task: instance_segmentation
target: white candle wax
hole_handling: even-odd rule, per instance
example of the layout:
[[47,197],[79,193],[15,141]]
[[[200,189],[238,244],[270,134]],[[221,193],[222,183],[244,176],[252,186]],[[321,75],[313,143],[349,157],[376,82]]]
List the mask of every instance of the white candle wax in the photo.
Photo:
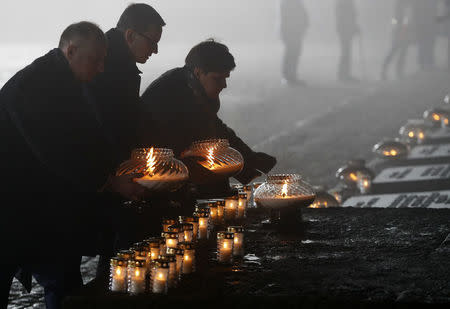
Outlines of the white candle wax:
[[232,262],[233,244],[233,239],[222,239],[221,238],[220,243],[218,250],[218,262],[221,263],[227,264]]
[[156,269],[156,274],[153,283],[153,287],[152,289],[153,293],[159,293],[157,294],[166,293],[167,281],[167,269],[158,269],[157,271]]
[[190,252],[193,250],[185,250],[182,267],[182,274],[189,274],[193,272],[194,270],[194,260],[195,258],[193,252]]
[[144,293],[146,284],[145,283],[145,269],[141,268],[138,268],[133,270],[134,273],[132,274],[131,279],[129,283],[128,292],[133,295]]
[[112,276],[111,287],[111,291],[120,292],[126,292],[127,290],[127,276],[126,269],[120,266],[118,266],[114,269],[113,270],[114,272]]
[[227,198],[225,201],[225,203],[224,216],[226,221],[234,220],[236,217],[238,205],[238,200],[236,199]]
[[233,255],[236,256],[244,256],[243,236],[243,233],[236,233],[235,231],[234,236]]
[[208,237],[208,218],[199,218],[199,230],[198,239],[207,239]]

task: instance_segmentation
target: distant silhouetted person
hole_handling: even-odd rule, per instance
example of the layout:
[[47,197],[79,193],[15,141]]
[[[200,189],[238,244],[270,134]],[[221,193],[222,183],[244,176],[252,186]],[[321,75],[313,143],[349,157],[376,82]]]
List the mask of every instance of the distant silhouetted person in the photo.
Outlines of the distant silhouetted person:
[[341,49],[340,59],[337,76],[340,81],[358,81],[353,77],[351,76],[352,58],[352,50],[353,38],[360,33],[360,29],[357,23],[357,14],[355,5],[353,0],[336,0],[336,5],[335,9],[336,15],[336,27]]
[[309,19],[308,14],[302,0],[281,0],[280,11],[280,16],[281,18],[280,23],[281,37],[284,47],[282,65],[282,72],[283,82],[285,82],[289,85],[307,85],[304,81],[298,79],[297,74],[299,60],[301,55],[304,36],[309,24]]
[[410,24],[411,4],[411,0],[396,0],[394,10],[394,15],[392,19],[392,23],[393,29],[392,28],[391,46],[387,55],[383,63],[381,74],[381,79],[385,80],[387,77],[387,72],[392,61],[396,56],[396,74],[397,78],[402,78],[404,75],[404,66],[408,48],[413,42],[413,33]]
[[435,45],[437,34],[437,25],[435,21],[435,17],[437,12],[437,0],[410,0],[412,5],[412,24],[417,40],[417,48],[418,54],[417,62],[421,71],[429,71],[433,69],[435,64]]

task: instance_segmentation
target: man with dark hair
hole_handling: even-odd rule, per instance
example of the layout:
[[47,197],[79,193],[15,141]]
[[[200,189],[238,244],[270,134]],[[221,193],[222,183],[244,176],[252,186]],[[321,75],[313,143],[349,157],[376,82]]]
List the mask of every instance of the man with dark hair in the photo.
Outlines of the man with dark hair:
[[0,202],[3,206],[0,225],[0,241],[8,253],[2,255],[0,271],[0,307],[6,308],[10,286],[14,275],[19,270],[26,273],[32,273],[38,283],[44,287],[47,308],[61,308],[63,297],[83,284],[80,272],[80,260],[95,237],[96,229],[95,220],[101,206],[106,206],[110,195],[118,194],[132,200],[142,195],[144,190],[132,180],[136,175],[123,177],[109,175],[114,169],[114,155],[98,121],[94,108],[83,94],[83,82],[88,82],[98,73],[102,71],[106,52],[106,39],[100,28],[89,22],[80,22],[69,26],[62,34],[59,46],[15,74],[0,90],[0,135],[3,145],[0,149],[0,171],[4,180],[0,188]]
[[136,3],[127,7],[120,17],[116,28],[110,29],[106,34],[108,45],[104,71],[96,77],[89,86],[105,127],[118,150],[120,163],[129,158],[132,149],[137,146],[136,136],[137,136],[136,120],[138,116],[141,75],[141,71],[137,68],[136,63],[145,63],[151,55],[158,53],[158,43],[161,37],[164,21],[154,8],[144,3]]
[[[166,23],[153,7],[144,3],[136,3],[128,6],[121,15],[116,27],[105,33],[108,40],[108,47],[105,62],[104,72],[100,73],[89,85],[89,89],[101,118],[104,127],[118,155],[116,163],[118,164],[130,158],[132,149],[138,147],[138,120],[140,106],[140,95],[141,71],[137,68],[136,63],[145,63],[151,55],[158,53],[158,46],[162,33],[162,28]],[[122,232],[118,231],[116,227],[112,227],[108,242],[105,238],[105,247],[100,257],[97,272],[98,277],[104,277],[109,270],[109,260],[115,249],[129,245],[130,237]],[[120,216],[125,216],[130,220],[136,219],[128,216],[138,215],[131,211],[127,212],[123,209],[124,213]],[[116,203],[121,206],[122,200],[118,199]]]
[[[145,91],[141,97],[144,103],[143,126],[148,128],[144,132],[143,139],[145,143],[173,149],[176,156],[179,156],[195,141],[213,138],[224,138],[229,140],[231,146],[236,149],[243,155],[245,162],[244,170],[234,178],[245,184],[262,174],[258,171],[269,172],[276,162],[275,158],[263,153],[253,151],[236,135],[234,131],[225,125],[217,116],[220,106],[219,94],[227,85],[226,80],[235,66],[234,58],[226,46],[212,40],[207,40],[193,47],[185,59],[185,66],[170,70],[154,81]],[[230,193],[229,180],[215,177],[208,171],[185,161],[190,169],[191,180],[198,185],[199,197],[218,196]],[[152,135],[148,132],[158,132],[158,135]]]

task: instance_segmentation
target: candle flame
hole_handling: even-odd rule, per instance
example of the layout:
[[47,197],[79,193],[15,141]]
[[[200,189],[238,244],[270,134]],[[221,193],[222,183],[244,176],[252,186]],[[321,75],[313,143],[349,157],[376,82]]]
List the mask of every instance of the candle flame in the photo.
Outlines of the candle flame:
[[421,131],[418,135],[419,139],[424,139],[424,133],[422,132]]
[[202,217],[199,221],[199,225],[202,226],[206,225],[205,224],[204,220],[203,219]]
[[225,242],[224,241],[223,248],[226,249],[228,248],[228,244]]
[[286,181],[283,185],[281,193],[282,197],[286,197],[288,192],[287,189],[287,183]]
[[121,269],[119,266],[116,270],[116,273],[119,277],[121,274]]
[[363,182],[363,186],[367,188],[369,185],[369,181],[368,180],[364,180]]
[[394,149],[393,148],[390,152],[391,157],[392,156],[396,156],[397,155],[397,151]]
[[409,131],[411,132],[408,132],[408,136],[411,138],[415,137],[414,136],[414,132],[413,131]]
[[165,276],[161,273],[158,274],[159,279],[163,279],[164,277]]
[[440,120],[440,116],[438,114],[434,113],[432,116],[435,121],[439,121]]
[[449,124],[449,119],[448,118],[444,118],[444,124],[447,125]]
[[234,243],[239,243],[239,238],[235,237],[234,239]]
[[155,253],[153,251],[151,254],[151,258],[154,258],[155,257]]
[[214,167],[214,149],[212,146],[208,151],[207,159],[209,166],[210,169],[213,169]]
[[188,261],[189,260],[189,256],[187,255],[185,255],[184,258],[185,261]]
[[154,153],[154,147],[152,147],[147,155],[146,159],[147,161],[147,167],[146,172],[151,176],[155,175],[154,174],[154,171],[156,163],[156,159],[153,153]]
[[140,271],[138,270],[135,271],[135,276],[140,276]]
[[351,180],[356,181],[357,181],[358,178],[355,173],[350,173],[349,176]]

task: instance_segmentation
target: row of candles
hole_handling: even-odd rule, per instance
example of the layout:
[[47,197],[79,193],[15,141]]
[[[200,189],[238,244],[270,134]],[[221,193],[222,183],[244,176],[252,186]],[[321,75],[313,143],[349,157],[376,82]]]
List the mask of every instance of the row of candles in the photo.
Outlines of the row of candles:
[[234,257],[244,257],[244,228],[240,226],[229,226],[224,230],[220,230],[225,224],[239,222],[246,217],[246,207],[254,207],[252,198],[254,186],[244,186],[239,188],[238,194],[222,199],[201,200],[197,201],[196,209],[192,216],[181,216],[177,219],[163,219],[161,237],[152,237],[136,244],[128,250],[121,250],[110,262],[110,279],[109,290],[116,292],[125,292],[132,295],[140,294],[148,292],[160,294],[166,294],[168,289],[176,287],[178,283],[184,276],[195,272],[196,254],[196,245],[200,244],[211,238],[211,230],[216,229],[217,247],[217,262],[221,264],[231,264]]

